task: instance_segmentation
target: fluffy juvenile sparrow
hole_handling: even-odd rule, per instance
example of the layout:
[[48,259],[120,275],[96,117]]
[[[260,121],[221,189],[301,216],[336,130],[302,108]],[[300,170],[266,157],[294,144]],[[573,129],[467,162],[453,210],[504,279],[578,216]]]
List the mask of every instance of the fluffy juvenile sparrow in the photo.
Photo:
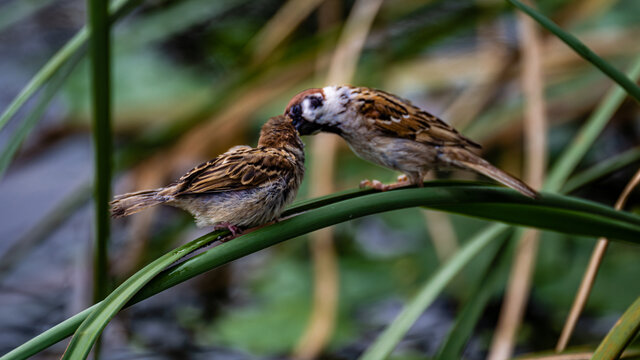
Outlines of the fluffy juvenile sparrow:
[[341,86],[328,86],[320,89],[308,89],[296,95],[287,106],[285,114],[291,117],[295,126],[301,135],[315,134],[320,131],[334,133],[345,139],[357,155],[376,164],[402,172],[407,176],[398,177],[398,183],[385,186],[378,181],[363,181],[360,185],[373,187],[379,190],[386,190],[409,185],[422,186],[423,179],[429,170],[443,168],[456,167],[474,170],[520,192],[529,197],[537,197],[537,192],[518,179],[495,167],[471,151],[482,147],[464,136],[440,119],[413,105],[408,101],[382,91],[363,87]]
[[111,203],[112,217],[121,217],[131,215],[151,206],[164,204],[180,208],[189,212],[195,217],[196,223],[199,227],[213,225],[215,229],[229,228],[234,238],[242,230],[265,224],[277,218],[283,210],[295,197],[304,173],[304,159],[303,144],[289,117],[277,116],[269,119],[262,127],[257,148],[236,146],[212,160],[197,166],[175,182],[163,188],[142,191],[116,196]]

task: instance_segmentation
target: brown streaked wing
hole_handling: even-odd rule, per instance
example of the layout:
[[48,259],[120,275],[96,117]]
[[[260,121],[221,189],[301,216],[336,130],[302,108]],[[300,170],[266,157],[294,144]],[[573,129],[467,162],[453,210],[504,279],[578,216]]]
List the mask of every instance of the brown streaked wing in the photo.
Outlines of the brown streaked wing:
[[469,146],[479,148],[480,145],[465,137],[448,124],[437,117],[413,105],[409,101],[379,90],[370,90],[369,95],[358,100],[362,103],[361,111],[371,122],[373,126],[385,133],[431,145]]
[[252,188],[291,174],[293,170],[293,166],[281,150],[260,148],[249,148],[230,153],[226,153],[211,161],[195,168],[184,176],[178,181],[179,187],[174,195],[182,195],[234,191]]

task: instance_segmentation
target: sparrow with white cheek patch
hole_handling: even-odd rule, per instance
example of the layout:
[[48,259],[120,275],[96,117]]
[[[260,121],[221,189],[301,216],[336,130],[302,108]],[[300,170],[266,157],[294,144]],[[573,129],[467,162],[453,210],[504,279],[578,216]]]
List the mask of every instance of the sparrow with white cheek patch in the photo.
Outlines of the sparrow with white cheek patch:
[[457,167],[476,171],[518,191],[524,195],[534,198],[538,196],[537,192],[520,180],[495,167],[472,151],[482,147],[464,136],[440,119],[413,105],[408,101],[382,91],[363,87],[341,86],[328,86],[320,89],[308,89],[296,95],[287,106],[285,114],[291,117],[295,126],[301,135],[315,134],[320,131],[334,133],[344,138],[357,155],[376,164],[402,172],[407,176],[399,177],[397,184],[384,185],[377,181],[363,181],[360,185],[371,186],[379,190],[386,190],[409,185],[422,186],[423,179],[430,169]]
[[262,225],[276,219],[281,213],[286,205],[292,202],[295,197],[304,173],[304,159],[303,144],[289,117],[283,116],[269,118],[262,128],[257,148],[236,146],[212,160],[197,166],[175,182],[163,188],[143,191],[116,196],[111,203],[112,217],[121,217],[131,215],[151,206],[162,204],[178,207],[191,213],[200,227],[211,225],[216,229],[228,228],[234,237],[242,230]]

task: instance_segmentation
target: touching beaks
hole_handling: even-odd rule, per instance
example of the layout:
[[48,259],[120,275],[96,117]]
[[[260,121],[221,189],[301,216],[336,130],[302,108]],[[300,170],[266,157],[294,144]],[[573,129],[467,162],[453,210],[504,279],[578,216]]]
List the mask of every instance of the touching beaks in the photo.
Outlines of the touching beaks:
[[292,122],[294,126],[300,135],[311,135],[316,133],[321,130],[321,126],[314,123],[306,120],[300,116],[292,117]]
[[311,122],[310,122],[303,118],[302,113],[302,108],[300,104],[296,104],[287,109],[287,115],[292,119],[292,123],[300,135],[310,135],[320,130],[318,126]]

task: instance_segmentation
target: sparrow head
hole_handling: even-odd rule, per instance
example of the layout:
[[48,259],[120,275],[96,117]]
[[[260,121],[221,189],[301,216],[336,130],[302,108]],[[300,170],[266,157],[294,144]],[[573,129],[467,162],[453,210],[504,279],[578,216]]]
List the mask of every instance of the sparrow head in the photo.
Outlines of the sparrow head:
[[322,131],[340,134],[339,120],[338,116],[344,113],[347,109],[350,99],[350,90],[348,87],[336,86],[329,86],[322,88],[317,88],[304,90],[293,97],[286,108],[285,112],[293,121],[294,125],[301,135],[308,135]]
[[258,146],[262,146],[280,148],[292,148],[303,149],[303,144],[290,117],[283,115],[278,116],[272,117],[262,126],[258,143]]

